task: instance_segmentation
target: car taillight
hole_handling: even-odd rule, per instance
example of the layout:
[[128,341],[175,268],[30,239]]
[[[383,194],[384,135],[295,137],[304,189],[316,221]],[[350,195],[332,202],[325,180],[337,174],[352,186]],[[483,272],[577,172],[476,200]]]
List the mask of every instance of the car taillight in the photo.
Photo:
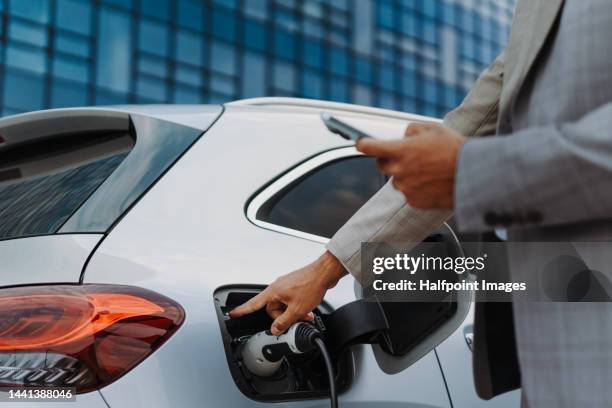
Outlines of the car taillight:
[[89,285],[61,285],[29,286],[0,289],[0,386],[73,387],[80,393],[103,387],[119,378],[147,357],[169,338],[180,326],[184,320],[184,310],[176,302],[152,291],[130,286],[87,284]]

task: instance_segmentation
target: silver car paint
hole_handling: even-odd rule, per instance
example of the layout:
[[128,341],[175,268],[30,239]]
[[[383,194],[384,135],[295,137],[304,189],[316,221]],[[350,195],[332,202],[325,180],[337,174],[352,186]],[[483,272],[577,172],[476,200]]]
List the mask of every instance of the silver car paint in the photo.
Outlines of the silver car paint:
[[78,282],[80,273],[89,255],[102,236],[102,234],[77,234],[69,235],[40,236],[0,241],[0,286],[16,285],[27,283],[68,282]]
[[[229,108],[212,129],[204,135],[188,153],[138,204],[111,233],[94,255],[86,271],[85,282],[110,282],[137,285],[161,292],[182,304],[187,312],[186,323],[164,346],[126,376],[101,391],[111,406],[124,404],[128,397],[132,404],[147,406],[213,406],[242,407],[265,405],[248,399],[235,386],[228,370],[215,314],[212,295],[217,287],[228,284],[247,283],[268,283],[278,276],[302,265],[321,253],[323,244],[265,230],[249,223],[244,214],[244,204],[256,189],[304,158],[329,148],[347,145],[340,137],[330,135],[316,115],[291,112],[263,113],[258,109]],[[407,407],[427,406],[446,407],[450,405],[436,357],[433,352],[399,375],[388,376],[378,368],[370,347],[360,347],[357,354],[355,383],[341,399],[344,406],[388,406],[392,403]],[[325,300],[337,307],[355,299],[352,282],[346,279],[340,287],[331,291]],[[293,406],[328,406],[328,400],[319,400],[285,404]]]

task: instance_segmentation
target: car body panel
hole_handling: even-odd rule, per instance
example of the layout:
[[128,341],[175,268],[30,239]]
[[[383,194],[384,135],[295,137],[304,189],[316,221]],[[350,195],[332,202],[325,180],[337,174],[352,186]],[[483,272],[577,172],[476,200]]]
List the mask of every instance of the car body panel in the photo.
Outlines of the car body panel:
[[491,400],[486,400],[480,399],[476,393],[474,381],[472,358],[472,353],[464,351],[469,348],[466,341],[466,335],[473,333],[473,317],[475,305],[473,303],[467,317],[462,325],[448,338],[436,347],[437,352],[444,374],[453,406],[458,407],[483,408],[516,408],[520,406],[521,392],[517,390],[497,396]]
[[[93,256],[84,276],[84,282],[132,284],[157,291],[179,302],[186,309],[186,321],[176,334],[154,354],[125,376],[101,391],[111,406],[129,401],[148,406],[201,406],[204,401],[212,406],[251,406],[264,405],[244,397],[234,384],[227,366],[213,301],[213,292],[220,286],[231,284],[266,284],[282,274],[299,267],[320,254],[325,247],[320,243],[263,229],[247,221],[244,206],[253,192],[304,159],[324,150],[348,145],[343,139],[328,132],[316,115],[295,113],[262,114],[260,109],[229,108],[217,122],[126,216],[110,233]],[[435,353],[431,352],[398,376],[387,376],[378,367],[370,346],[355,347],[356,368],[355,383],[342,397],[343,404],[354,406],[427,406],[446,407],[450,405]],[[335,308],[356,299],[352,280],[345,280],[329,293],[325,300]],[[327,400],[292,402],[290,406],[328,406]],[[227,151],[229,146],[241,146],[233,151]]]
[[78,283],[82,269],[87,259],[101,238],[103,234],[59,234],[13,239],[0,241],[0,286],[47,283],[52,282]]

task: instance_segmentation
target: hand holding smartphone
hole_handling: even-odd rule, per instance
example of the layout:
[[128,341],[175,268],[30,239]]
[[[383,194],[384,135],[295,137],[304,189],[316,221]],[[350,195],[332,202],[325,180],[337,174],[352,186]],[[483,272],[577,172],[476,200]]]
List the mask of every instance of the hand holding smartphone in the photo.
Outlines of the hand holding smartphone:
[[347,140],[351,140],[356,142],[363,138],[373,138],[370,135],[353,127],[333,116],[328,112],[321,113],[321,118],[324,123],[328,129],[332,132],[337,134]]

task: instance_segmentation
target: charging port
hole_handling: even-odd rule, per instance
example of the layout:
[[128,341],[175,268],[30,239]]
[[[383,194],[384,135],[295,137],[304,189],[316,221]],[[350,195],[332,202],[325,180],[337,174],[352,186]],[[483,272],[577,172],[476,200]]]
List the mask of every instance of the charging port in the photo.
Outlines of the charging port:
[[[273,322],[264,310],[231,320],[227,315],[229,311],[253,297],[265,288],[265,286],[244,286],[226,286],[216,290],[214,296],[220,328],[230,371],[237,386],[247,397],[260,401],[287,401],[320,398],[327,398],[329,394],[329,383],[325,363],[322,356],[318,350],[285,358],[279,371],[268,377],[260,377],[249,372],[242,360],[241,351],[246,341],[250,336],[269,329]],[[353,357],[349,347],[338,351],[332,351],[331,357],[335,366],[336,386],[340,393],[350,387],[353,371]],[[320,323],[334,311],[328,304],[322,304],[314,310],[316,321]]]

